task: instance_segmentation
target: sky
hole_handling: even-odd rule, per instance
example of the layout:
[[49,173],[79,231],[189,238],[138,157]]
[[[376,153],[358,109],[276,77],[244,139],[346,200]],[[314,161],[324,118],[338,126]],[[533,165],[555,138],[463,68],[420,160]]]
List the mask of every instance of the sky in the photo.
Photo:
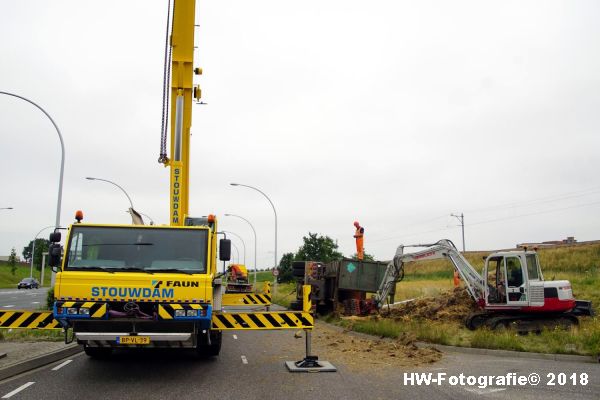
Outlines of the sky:
[[[210,1],[198,0],[195,65],[205,72],[194,80],[201,85],[205,105],[193,105],[190,193],[190,211],[193,216],[217,214],[220,227],[244,237],[247,265],[254,266],[254,238],[247,222],[223,214],[240,214],[256,227],[258,268],[274,266],[274,213],[269,203],[257,191],[228,185],[233,181],[261,188],[274,202],[278,217],[278,255],[296,251],[309,231],[332,237],[346,256],[354,253],[354,220],[365,226],[365,251],[380,260],[390,259],[399,244],[430,243],[446,237],[462,248],[461,229],[454,215],[464,213],[466,250],[506,249],[522,242],[557,240],[573,235],[579,241],[600,239],[600,134],[600,23],[600,4],[596,1],[354,1]],[[127,197],[111,184],[85,180],[86,175],[111,180],[125,188],[137,209],[161,225],[169,221],[168,170],[157,163],[160,140],[163,62],[167,1],[150,1],[16,1],[0,0],[0,88],[38,102],[53,118],[64,135],[66,154],[61,224],[69,225],[80,208],[89,223],[129,223]],[[0,94],[0,205],[14,210],[0,210],[0,255],[8,255],[14,246],[18,253],[42,228],[54,225],[61,150],[55,129],[39,110],[22,100]],[[242,241],[232,238],[243,259]]]

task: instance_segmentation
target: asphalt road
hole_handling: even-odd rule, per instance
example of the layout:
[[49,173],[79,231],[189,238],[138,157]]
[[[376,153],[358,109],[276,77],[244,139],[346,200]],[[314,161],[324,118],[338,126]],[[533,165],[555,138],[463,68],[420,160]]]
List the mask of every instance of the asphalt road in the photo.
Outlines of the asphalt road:
[[45,305],[48,288],[32,289],[17,289],[15,284],[15,289],[0,289],[0,310],[35,310]]
[[[428,400],[443,399],[506,399],[510,398],[556,400],[575,399],[598,399],[600,392],[600,364],[561,362],[461,354],[446,354],[440,362],[422,367],[377,370],[367,365],[359,371],[333,359],[329,359],[339,370],[335,373],[288,373],[283,361],[302,359],[303,340],[294,339],[291,331],[248,332],[225,332],[222,353],[218,358],[196,360],[187,352],[146,350],[141,352],[123,351],[117,353],[107,360],[93,360],[82,354],[4,381],[0,383],[0,397],[19,399],[172,399],[281,399],[300,399],[315,398],[387,400],[394,399]],[[538,373],[543,381],[537,386],[519,386],[478,388],[471,386],[452,386],[446,382],[429,386],[405,385],[404,374],[410,372],[455,375],[497,375]],[[547,386],[547,373],[562,373],[568,375],[577,374],[577,384]],[[582,372],[588,375],[587,385],[582,385],[580,381]]]

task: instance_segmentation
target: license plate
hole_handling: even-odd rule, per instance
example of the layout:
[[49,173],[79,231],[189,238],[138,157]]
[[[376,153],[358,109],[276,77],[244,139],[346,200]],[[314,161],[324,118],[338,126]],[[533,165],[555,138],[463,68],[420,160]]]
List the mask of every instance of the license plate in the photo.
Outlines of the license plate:
[[117,343],[120,344],[124,344],[141,345],[150,344],[150,337],[144,336],[122,336],[117,338]]

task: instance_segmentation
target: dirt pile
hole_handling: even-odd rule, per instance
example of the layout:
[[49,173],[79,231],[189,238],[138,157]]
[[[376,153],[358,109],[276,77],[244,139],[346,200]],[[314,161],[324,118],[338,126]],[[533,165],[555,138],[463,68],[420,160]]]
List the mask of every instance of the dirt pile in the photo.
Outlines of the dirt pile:
[[478,307],[468,292],[465,288],[457,288],[441,293],[434,297],[428,297],[417,299],[413,301],[392,306],[389,311],[387,306],[381,309],[381,314],[383,317],[390,318],[397,320],[404,320],[413,318],[417,318],[438,321],[463,321],[471,313],[478,310]]
[[397,339],[391,340],[365,338],[338,331],[326,326],[321,325],[313,333],[313,345],[317,353],[323,359],[340,361],[356,370],[369,370],[375,367],[396,366],[412,366],[432,363],[439,360],[442,355],[438,350],[431,348],[420,348],[415,345],[415,337],[411,334],[406,334]]

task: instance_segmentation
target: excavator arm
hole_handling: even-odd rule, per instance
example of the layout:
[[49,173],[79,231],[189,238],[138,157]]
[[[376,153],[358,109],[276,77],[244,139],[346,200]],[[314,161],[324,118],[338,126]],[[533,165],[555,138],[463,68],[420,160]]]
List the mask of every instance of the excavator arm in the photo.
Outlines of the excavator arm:
[[[433,244],[399,245],[393,259],[388,265],[383,279],[377,292],[374,297],[377,307],[380,308],[396,283],[404,278],[404,264],[413,261],[421,261],[435,259],[446,258],[450,260],[465,283],[470,294],[476,302],[483,297],[484,288],[483,283],[483,279],[479,273],[470,264],[456,248],[450,240],[444,239]],[[404,247],[425,247],[425,249],[414,253],[404,253]]]

